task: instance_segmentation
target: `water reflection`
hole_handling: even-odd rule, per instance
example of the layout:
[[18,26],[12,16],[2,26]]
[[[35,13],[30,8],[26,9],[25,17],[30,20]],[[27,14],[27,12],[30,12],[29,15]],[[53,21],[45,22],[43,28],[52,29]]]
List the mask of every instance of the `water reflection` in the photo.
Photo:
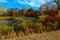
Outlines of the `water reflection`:
[[11,26],[15,26],[16,23],[15,22],[13,19],[1,19],[0,17],[0,26],[8,25]]
[[[21,23],[27,20],[21,19],[13,19],[15,18],[3,19],[4,18],[0,19],[0,26],[2,26],[6,25],[15,27],[16,25]],[[34,20],[33,19],[33,21],[34,21]]]
[[14,25],[16,24],[13,19],[6,19],[4,20],[6,25],[12,26],[16,26]]

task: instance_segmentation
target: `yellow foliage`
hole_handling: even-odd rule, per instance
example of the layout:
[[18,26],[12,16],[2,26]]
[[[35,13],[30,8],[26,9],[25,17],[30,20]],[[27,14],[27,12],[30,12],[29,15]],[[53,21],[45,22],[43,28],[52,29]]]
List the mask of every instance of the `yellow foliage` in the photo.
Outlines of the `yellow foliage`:
[[60,10],[58,10],[58,15],[60,18]]
[[48,16],[43,14],[37,17],[42,21],[44,21],[47,17]]

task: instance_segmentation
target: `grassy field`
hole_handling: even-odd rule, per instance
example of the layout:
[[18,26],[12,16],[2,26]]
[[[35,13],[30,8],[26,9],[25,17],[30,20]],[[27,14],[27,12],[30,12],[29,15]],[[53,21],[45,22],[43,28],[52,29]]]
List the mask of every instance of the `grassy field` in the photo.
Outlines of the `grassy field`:
[[[57,31],[46,32],[40,33],[36,33],[30,34],[27,36],[23,35],[23,36],[16,37],[18,36],[12,37],[7,38],[9,37],[5,38],[3,37],[5,36],[0,35],[0,40],[60,40],[60,30],[55,30]],[[1,22],[4,26],[4,24],[3,24],[5,19],[14,18],[16,17],[0,17],[1,21],[0,19],[0,24]],[[27,19],[29,17],[18,17],[15,19],[25,19],[23,18]],[[1,29],[1,26],[0,28],[0,33],[1,31],[1,30],[5,30],[4,29],[2,26],[3,29]],[[29,20],[32,19],[31,17]],[[21,34],[20,33],[20,35],[21,35]]]
[[[13,37],[13,38],[2,39],[2,40],[60,40],[60,30],[57,30],[58,31],[46,32],[46,33],[42,33],[42,34],[32,34],[32,35],[28,35],[28,36]],[[1,40],[1,39],[0,40]]]

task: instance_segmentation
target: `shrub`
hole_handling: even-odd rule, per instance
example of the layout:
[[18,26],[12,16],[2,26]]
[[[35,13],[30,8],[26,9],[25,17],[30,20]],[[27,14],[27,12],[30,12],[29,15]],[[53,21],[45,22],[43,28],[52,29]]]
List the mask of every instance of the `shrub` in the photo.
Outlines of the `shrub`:
[[39,16],[38,17],[38,21],[44,21],[47,17],[48,16],[43,14]]
[[54,22],[56,23],[51,24],[53,30],[57,29],[58,27],[58,22]]
[[17,23],[16,30],[19,30],[20,32],[20,30],[24,32],[25,35],[27,35],[28,31],[28,27],[27,22],[23,22],[18,24]]

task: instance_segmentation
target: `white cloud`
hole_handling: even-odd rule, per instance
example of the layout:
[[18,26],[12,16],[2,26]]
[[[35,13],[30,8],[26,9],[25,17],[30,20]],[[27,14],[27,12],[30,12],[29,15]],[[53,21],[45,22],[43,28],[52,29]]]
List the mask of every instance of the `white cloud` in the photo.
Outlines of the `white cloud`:
[[27,4],[27,0],[21,1],[22,0],[17,0],[18,3],[23,4]]
[[34,2],[29,2],[28,5],[39,7],[40,7],[40,4],[38,4]]
[[27,4],[34,7],[37,6],[35,7],[40,7],[40,4],[42,4],[46,2],[43,0],[28,0],[20,1],[22,0],[17,0],[18,3],[26,5],[24,4]]

